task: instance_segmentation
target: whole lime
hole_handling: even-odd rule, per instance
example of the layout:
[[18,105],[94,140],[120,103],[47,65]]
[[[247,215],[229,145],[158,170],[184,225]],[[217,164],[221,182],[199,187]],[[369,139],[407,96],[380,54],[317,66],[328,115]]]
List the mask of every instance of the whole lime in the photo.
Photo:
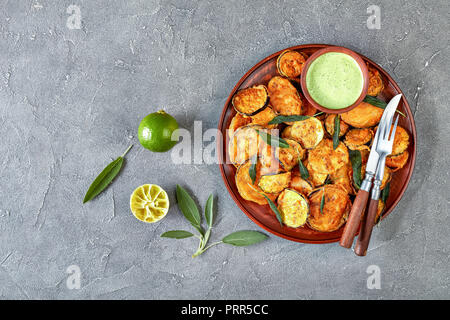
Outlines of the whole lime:
[[138,130],[138,137],[142,146],[147,149],[154,152],[165,152],[169,150],[177,143],[178,139],[177,133],[173,134],[176,129],[178,129],[178,124],[176,119],[162,110],[148,115],[141,120]]

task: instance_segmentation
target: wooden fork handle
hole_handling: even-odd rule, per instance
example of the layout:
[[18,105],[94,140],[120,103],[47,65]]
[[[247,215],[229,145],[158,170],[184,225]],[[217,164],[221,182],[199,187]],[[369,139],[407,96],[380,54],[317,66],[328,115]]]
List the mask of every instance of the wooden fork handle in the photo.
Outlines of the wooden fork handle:
[[369,192],[362,189],[360,189],[357,194],[352,206],[349,216],[344,228],[343,233],[340,240],[340,244],[342,247],[349,248],[352,246],[355,235],[356,234],[361,221],[361,217],[365,209],[369,195]]
[[375,223],[375,219],[377,214],[378,208],[378,203],[379,203],[378,199],[371,199],[369,203],[368,211],[361,225],[361,228],[359,236],[356,242],[354,252],[359,256],[364,256],[366,255],[371,236],[372,230]]

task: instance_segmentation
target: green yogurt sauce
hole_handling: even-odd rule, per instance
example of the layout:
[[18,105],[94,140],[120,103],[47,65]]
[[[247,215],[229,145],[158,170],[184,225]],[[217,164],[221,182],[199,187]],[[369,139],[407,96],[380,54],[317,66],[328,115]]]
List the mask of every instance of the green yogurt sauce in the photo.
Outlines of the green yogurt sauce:
[[363,88],[363,74],[356,60],[349,55],[338,52],[329,52],[321,55],[312,62],[308,69],[306,76],[306,85],[309,93],[313,100],[323,107],[331,109],[343,109],[353,104],[359,97]]

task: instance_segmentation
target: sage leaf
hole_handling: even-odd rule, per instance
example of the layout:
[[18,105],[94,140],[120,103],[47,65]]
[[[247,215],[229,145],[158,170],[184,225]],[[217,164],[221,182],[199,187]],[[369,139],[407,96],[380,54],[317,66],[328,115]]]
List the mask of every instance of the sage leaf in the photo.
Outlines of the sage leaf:
[[381,192],[381,199],[384,204],[386,204],[387,200],[389,196],[390,190],[390,183],[391,182],[387,183],[385,187]]
[[323,214],[323,210],[325,202],[325,190],[323,190],[323,192],[320,204],[320,213]]
[[299,160],[299,170],[301,177],[301,178],[305,180],[309,178],[309,172],[306,167],[301,160],[300,158]]
[[255,183],[256,177],[256,171],[257,159],[257,155],[255,155],[251,160],[251,164],[249,170],[249,175],[251,179],[253,185]]
[[162,234],[161,237],[179,239],[183,239],[188,238],[193,236],[195,235],[190,232],[182,230],[174,230],[172,231],[168,231]]
[[201,216],[197,206],[194,201],[188,193],[184,188],[177,184],[176,189],[177,203],[185,218],[203,235],[203,231],[201,227]]
[[132,145],[130,145],[123,155],[119,157],[106,166],[100,174],[96,178],[92,183],[87,191],[83,200],[83,203],[90,201],[103,191],[113,180],[117,176],[121,169],[123,164],[124,158],[127,153],[131,149]]
[[297,115],[286,116],[280,115],[275,117],[267,124],[280,124],[285,122],[289,122],[302,121],[307,119],[311,116]]
[[269,198],[265,195],[261,193],[260,194],[265,198],[269,205],[271,209],[275,214],[277,219],[279,222],[281,227],[283,227],[283,221],[280,213],[278,209],[271,199]]
[[211,228],[213,224],[214,216],[213,208],[214,204],[214,199],[212,193],[207,200],[205,208],[205,218],[207,225]]
[[271,135],[265,132],[262,132],[258,130],[256,130],[257,132],[266,143],[271,146],[283,148],[289,148],[290,146],[284,139]]
[[340,128],[340,116],[338,115],[336,115],[334,121],[334,125],[333,142],[333,148],[334,150],[338,147],[340,140],[339,142]]
[[[372,96],[366,95],[366,96],[363,101],[381,109],[385,109],[388,103],[377,98]],[[406,117],[406,115],[400,111],[398,110],[395,111],[404,117]]]
[[353,179],[355,186],[359,189],[361,185],[362,181],[361,172],[361,166],[362,162],[361,158],[361,154],[359,150],[349,150],[350,161],[351,161],[353,172]]
[[228,244],[235,246],[246,246],[258,243],[268,238],[266,234],[256,231],[247,230],[243,230],[241,231],[237,231],[232,233],[228,235],[222,239],[222,242]]

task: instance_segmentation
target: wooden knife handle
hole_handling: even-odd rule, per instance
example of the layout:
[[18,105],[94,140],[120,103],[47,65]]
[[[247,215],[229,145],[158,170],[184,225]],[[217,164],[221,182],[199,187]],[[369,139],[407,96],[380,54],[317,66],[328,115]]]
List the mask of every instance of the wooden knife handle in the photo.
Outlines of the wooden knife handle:
[[362,215],[366,206],[369,195],[367,191],[360,189],[357,194],[352,206],[349,216],[344,228],[343,233],[340,240],[340,244],[342,247],[349,248],[352,246],[354,238],[360,224]]
[[359,256],[364,256],[366,255],[371,236],[372,230],[375,223],[375,219],[377,214],[379,200],[371,199],[369,203],[368,211],[361,225],[361,228],[359,236],[356,242],[354,252]]

